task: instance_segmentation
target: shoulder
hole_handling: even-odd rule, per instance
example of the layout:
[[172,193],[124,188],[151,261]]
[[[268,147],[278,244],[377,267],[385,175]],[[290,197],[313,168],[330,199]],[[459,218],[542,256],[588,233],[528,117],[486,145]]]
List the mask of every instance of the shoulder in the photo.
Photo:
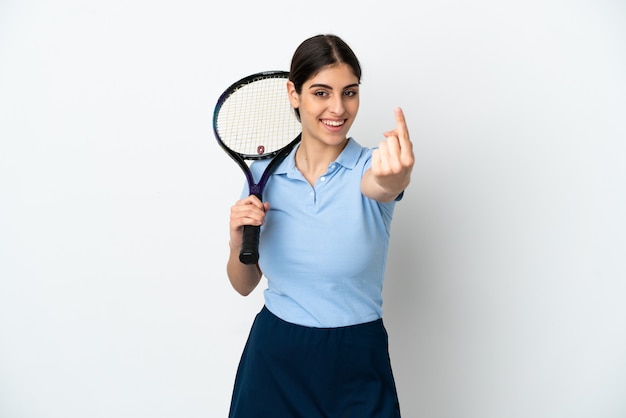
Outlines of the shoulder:
[[361,174],[371,165],[371,158],[373,149],[363,146],[353,138],[350,138],[344,150],[337,160],[338,163],[349,169],[356,169],[360,168]]

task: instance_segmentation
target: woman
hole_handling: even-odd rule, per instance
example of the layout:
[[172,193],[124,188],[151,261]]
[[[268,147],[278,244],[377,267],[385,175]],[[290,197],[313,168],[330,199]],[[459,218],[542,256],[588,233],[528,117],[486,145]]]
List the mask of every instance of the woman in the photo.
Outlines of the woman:
[[[396,128],[384,134],[385,138],[376,149],[364,148],[347,135],[359,109],[360,63],[350,47],[339,36],[317,35],[304,41],[293,54],[286,93],[302,125],[301,142],[279,166],[266,185],[263,202],[253,196],[245,196],[230,209],[230,255],[227,265],[228,277],[235,290],[245,296],[255,289],[264,274],[269,284],[264,293],[265,305],[255,319],[239,365],[230,410],[230,418],[357,417],[400,417],[399,405],[388,353],[387,334],[382,321],[382,288],[392,214],[396,203],[409,183],[414,159],[411,143],[402,111],[395,109]],[[262,225],[259,265],[244,265],[239,260],[243,225]],[[254,174],[260,174],[268,162],[253,163]]]

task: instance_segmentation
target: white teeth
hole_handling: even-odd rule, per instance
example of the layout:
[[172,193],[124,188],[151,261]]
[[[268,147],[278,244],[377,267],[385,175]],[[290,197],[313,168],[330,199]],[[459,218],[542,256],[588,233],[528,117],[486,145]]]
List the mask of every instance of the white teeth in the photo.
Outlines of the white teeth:
[[335,126],[335,127],[343,125],[344,121],[336,121],[324,120],[323,123],[330,126]]

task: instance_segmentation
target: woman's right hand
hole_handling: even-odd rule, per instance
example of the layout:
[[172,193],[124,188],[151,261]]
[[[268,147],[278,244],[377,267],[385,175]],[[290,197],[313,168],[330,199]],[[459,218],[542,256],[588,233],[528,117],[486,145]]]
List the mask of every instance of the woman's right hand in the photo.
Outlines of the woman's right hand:
[[251,195],[243,199],[239,200],[231,207],[230,216],[230,244],[231,248],[239,249],[242,245],[243,238],[243,226],[248,225],[261,226],[264,222],[266,213],[269,209],[269,203],[260,201],[257,196]]

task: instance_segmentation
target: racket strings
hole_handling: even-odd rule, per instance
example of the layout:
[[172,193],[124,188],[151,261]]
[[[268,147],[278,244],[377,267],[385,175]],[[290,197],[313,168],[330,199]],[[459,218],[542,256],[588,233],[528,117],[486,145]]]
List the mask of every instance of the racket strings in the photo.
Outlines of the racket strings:
[[228,96],[220,108],[217,119],[217,129],[222,142],[233,151],[251,157],[272,153],[282,148],[294,139],[299,133],[301,128],[288,99],[285,78],[266,78],[253,81],[238,88]]

